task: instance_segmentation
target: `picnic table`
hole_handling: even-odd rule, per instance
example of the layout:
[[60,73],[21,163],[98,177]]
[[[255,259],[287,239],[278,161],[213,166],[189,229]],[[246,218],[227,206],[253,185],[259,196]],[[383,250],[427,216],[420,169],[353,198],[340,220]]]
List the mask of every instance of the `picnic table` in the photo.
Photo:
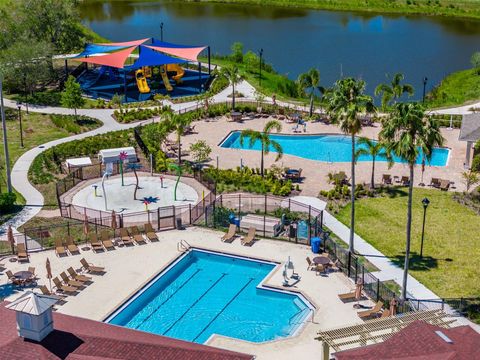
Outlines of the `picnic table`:
[[326,265],[332,262],[331,261],[327,256],[318,256],[314,258],[313,257],[313,262],[318,265],[318,264],[322,265]]
[[231,114],[232,121],[241,121],[242,119],[242,113],[240,112],[232,111]]

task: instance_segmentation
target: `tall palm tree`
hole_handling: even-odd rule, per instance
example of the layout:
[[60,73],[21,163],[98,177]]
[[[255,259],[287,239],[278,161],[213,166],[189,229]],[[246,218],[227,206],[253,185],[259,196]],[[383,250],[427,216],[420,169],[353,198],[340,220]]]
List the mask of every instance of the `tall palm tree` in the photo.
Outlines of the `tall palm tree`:
[[356,162],[360,156],[365,155],[372,157],[372,166],[371,181],[370,188],[375,190],[375,163],[377,158],[381,158],[386,159],[389,164],[389,168],[393,165],[393,161],[389,155],[385,150],[384,146],[381,142],[377,142],[367,138],[363,137],[358,140],[358,145],[363,145],[363,147],[359,147],[356,151],[355,156]]
[[238,66],[236,64],[232,65],[227,65],[221,69],[221,73],[227,78],[232,86],[232,108],[234,111],[235,107],[235,87],[242,79],[241,75],[240,75]]
[[313,109],[315,93],[318,90],[321,94],[325,91],[323,87],[319,86],[320,80],[320,74],[318,70],[312,67],[308,72],[300,74],[298,78],[297,83],[301,93],[304,93],[310,96],[310,108],[309,112],[310,118],[313,114]]
[[412,215],[412,206],[414,175],[414,169],[418,158],[424,154],[426,160],[430,160],[435,146],[442,146],[444,139],[439,130],[439,125],[424,115],[424,107],[418,103],[397,103],[389,120],[384,120],[382,129],[380,133],[380,137],[385,143],[388,150],[393,154],[405,160],[408,164],[410,172],[407,215],[406,236],[406,246],[402,293],[402,297],[405,301],[407,297],[407,283],[410,252]]
[[354,251],[355,217],[355,136],[362,130],[362,122],[359,115],[363,113],[374,113],[376,109],[373,103],[372,97],[365,94],[365,82],[362,80],[358,80],[351,78],[344,78],[335,82],[334,87],[327,92],[327,110],[334,122],[338,124],[343,132],[351,136],[351,219],[350,228],[349,251],[351,255]]
[[[376,97],[382,94],[382,98],[381,102],[382,108],[385,110],[388,105],[392,102],[396,103],[396,100],[400,98],[405,93],[411,96],[414,94],[414,89],[412,85],[408,84],[401,84],[404,79],[404,75],[400,73],[396,73],[391,80],[389,84],[384,83],[380,84],[376,87],[374,93]],[[387,74],[387,78],[389,77]]]
[[190,117],[183,116],[169,112],[164,115],[165,119],[166,125],[170,130],[171,132],[175,132],[178,146],[178,164],[181,165],[181,138],[185,133],[187,127],[191,124],[192,120]]
[[261,176],[264,177],[264,155],[268,155],[271,148],[277,153],[275,161],[278,161],[283,155],[283,150],[280,144],[276,141],[271,139],[269,135],[274,129],[276,132],[280,132],[282,128],[281,124],[277,120],[272,120],[267,122],[262,132],[250,129],[246,129],[241,132],[239,140],[242,147],[246,138],[249,140],[249,146],[250,148],[254,146],[255,142],[259,141],[261,144]]

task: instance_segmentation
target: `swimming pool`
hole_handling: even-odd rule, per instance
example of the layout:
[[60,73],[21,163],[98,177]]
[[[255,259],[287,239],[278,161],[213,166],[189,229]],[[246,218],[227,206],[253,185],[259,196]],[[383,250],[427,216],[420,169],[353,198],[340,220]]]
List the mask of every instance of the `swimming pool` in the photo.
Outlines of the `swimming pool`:
[[[270,138],[280,143],[284,153],[312,160],[327,162],[351,162],[351,136],[326,134],[324,135],[291,135],[271,134]],[[232,131],[219,146],[224,148],[262,150],[260,141],[255,142],[252,148],[249,147],[249,140],[245,139],[243,146],[240,143],[240,131]],[[427,165],[434,166],[447,166],[450,150],[447,148],[435,148],[431,160]],[[359,157],[358,161],[363,162],[372,160],[371,156],[367,155],[363,155]],[[406,163],[403,159],[395,156],[393,160],[398,163]],[[422,164],[422,153],[417,159],[417,164]],[[387,160],[383,157],[377,157],[376,161],[384,162]],[[362,147],[357,144],[357,148]],[[271,149],[272,153],[275,150]]]
[[198,343],[205,343],[213,334],[217,334],[254,342],[263,342],[292,336],[308,318],[314,308],[304,299],[296,294],[265,288],[259,285],[277,264],[194,249],[184,255],[154,279],[104,321],[109,323]]

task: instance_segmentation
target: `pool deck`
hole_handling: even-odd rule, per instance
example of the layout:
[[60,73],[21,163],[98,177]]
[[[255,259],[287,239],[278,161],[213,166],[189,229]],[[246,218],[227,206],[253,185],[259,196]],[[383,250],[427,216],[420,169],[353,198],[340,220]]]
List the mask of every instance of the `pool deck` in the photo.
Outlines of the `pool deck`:
[[[219,160],[219,167],[224,169],[240,167],[241,158],[244,166],[260,168],[260,152],[255,150],[246,150],[223,148],[218,145],[228,136],[231,131],[249,129],[262,130],[265,124],[274,118],[261,118],[236,122],[227,121],[227,117],[219,117],[214,120],[195,122],[195,133],[183,137],[183,147],[188,148],[190,144],[200,140],[205,140],[212,149],[210,165],[216,166],[217,155]],[[332,185],[328,183],[327,173],[343,171],[350,177],[350,162],[329,163],[306,159],[290,155],[284,154],[282,159],[275,163],[275,154],[270,154],[265,157],[265,167],[269,168],[273,164],[280,166],[303,169],[302,176],[306,178],[300,185],[302,195],[317,196],[320,190],[330,189]],[[428,185],[432,178],[447,179],[455,183],[450,189],[463,192],[466,188],[461,175],[463,171],[466,154],[466,143],[458,141],[459,129],[448,130],[442,127],[441,132],[445,139],[444,146],[451,149],[447,167],[425,166],[424,183]],[[375,184],[381,183],[382,173],[400,177],[409,175],[408,165],[397,163],[389,170],[386,162],[375,161]],[[297,133],[302,135],[325,134],[343,134],[337,125],[326,125],[320,122],[314,123],[309,122],[305,133]],[[357,183],[370,183],[372,165],[370,161],[356,163],[356,170]],[[374,124],[373,126],[365,127],[359,135],[373,139],[377,139],[381,128],[380,124]],[[280,120],[282,127],[281,134],[294,134],[293,129],[294,124],[290,124]],[[421,181],[421,165],[415,167],[415,176],[414,185],[418,186]]]
[[[77,270],[80,266],[80,260],[83,256],[92,264],[105,267],[106,273],[102,275],[92,275],[94,281],[76,295],[68,297],[66,303],[58,307],[58,312],[100,321],[104,319],[120,305],[181,254],[177,249],[178,241],[184,240],[194,247],[280,262],[285,262],[289,255],[302,279],[292,289],[305,295],[316,307],[314,317],[301,329],[297,335],[288,339],[258,344],[214,335],[207,341],[209,345],[257,355],[257,359],[311,359],[313,354],[319,354],[321,350],[321,343],[314,339],[318,331],[333,327],[362,322],[357,316],[352,303],[342,303],[336,294],[348,292],[354,289],[354,284],[341,273],[330,273],[326,276],[316,275],[314,271],[307,271],[306,256],[314,257],[308,246],[280,241],[262,239],[250,247],[241,246],[239,238],[231,244],[220,242],[221,232],[197,227],[191,227],[184,230],[175,230],[158,233],[161,241],[133,247],[118,247],[114,250],[95,254],[90,250],[82,250],[80,255],[69,256],[58,258],[53,251],[31,253],[29,264],[20,264],[16,262],[2,261],[12,272],[26,270],[28,266],[34,266],[39,279],[38,283],[49,285],[46,277],[45,262],[49,257],[54,277],[72,265]],[[266,280],[266,285],[282,288],[282,267],[278,267]],[[3,275],[0,279],[0,286],[8,280]],[[16,293],[6,300],[12,300],[20,294]],[[373,305],[369,300],[364,300],[365,305]]]

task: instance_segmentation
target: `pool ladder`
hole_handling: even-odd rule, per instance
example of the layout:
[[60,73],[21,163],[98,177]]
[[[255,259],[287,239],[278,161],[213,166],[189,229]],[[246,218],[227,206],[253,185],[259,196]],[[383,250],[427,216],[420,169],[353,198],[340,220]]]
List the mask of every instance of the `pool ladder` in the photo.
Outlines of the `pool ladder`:
[[185,252],[189,251],[191,247],[189,243],[185,240],[180,240],[177,244],[177,251],[181,252]]

